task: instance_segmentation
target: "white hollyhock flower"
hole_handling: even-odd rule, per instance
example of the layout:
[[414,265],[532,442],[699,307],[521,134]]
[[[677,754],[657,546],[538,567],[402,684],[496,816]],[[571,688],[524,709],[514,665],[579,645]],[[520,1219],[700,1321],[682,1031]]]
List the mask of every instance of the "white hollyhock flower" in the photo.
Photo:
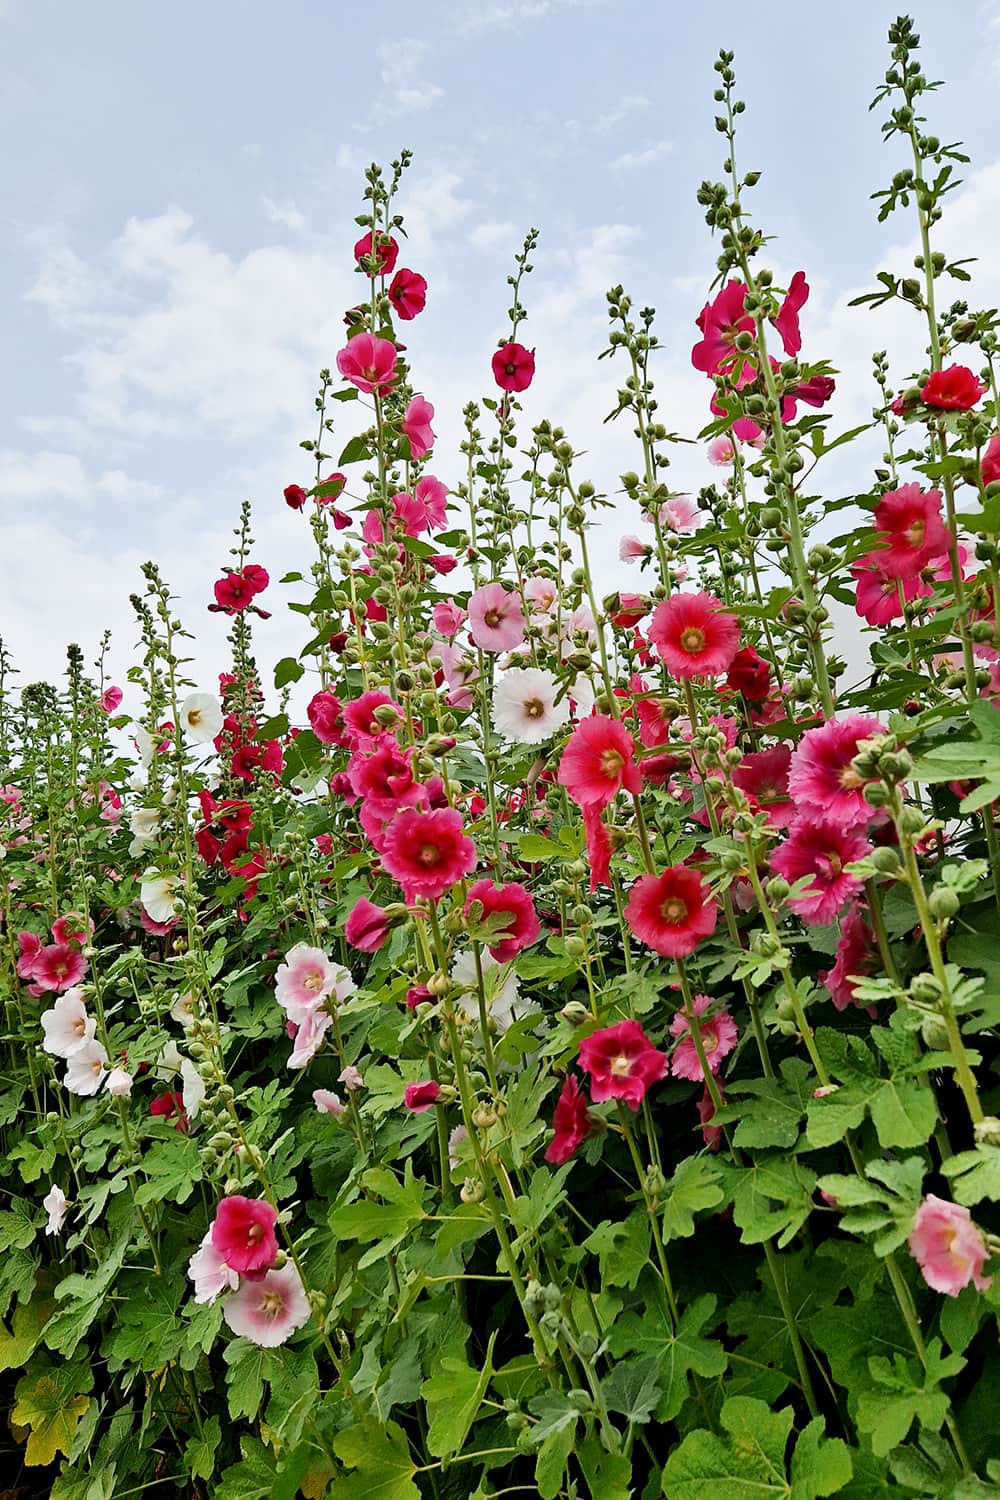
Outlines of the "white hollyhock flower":
[[45,1228],[46,1235],[58,1234],[62,1228],[68,1212],[68,1200],[62,1189],[57,1185],[53,1184],[41,1203],[49,1216]]
[[82,1096],[91,1096],[97,1093],[106,1075],[108,1059],[104,1047],[97,1041],[92,1039],[77,1047],[68,1058],[64,1083],[69,1092]]
[[572,702],[577,719],[587,718],[594,707],[595,699],[594,689],[590,680],[582,672],[576,678],[567,695]]
[[159,1056],[155,1070],[155,1075],[159,1080],[170,1081],[182,1066],[182,1058],[177,1045],[173,1040],[169,1040],[163,1048]]
[[132,724],[133,738],[140,760],[142,767],[148,769],[151,764],[158,742],[144,727],[138,724]]
[[[500,1034],[504,1034],[518,1017],[526,1012],[520,1002],[519,983],[512,964],[501,964],[487,952],[483,951],[480,958],[488,1011]],[[479,1021],[479,1011],[475,954],[470,950],[465,950],[456,958],[451,970],[451,979],[460,988],[455,997],[457,1003],[473,1021]]]
[[180,1067],[182,1082],[182,1098],[184,1110],[191,1121],[196,1117],[206,1094],[206,1085],[191,1059],[183,1058]]
[[212,694],[195,692],[189,695],[179,707],[181,725],[190,740],[198,744],[210,743],[218,736],[223,727],[224,715],[220,700]]
[[492,708],[494,730],[514,744],[538,744],[550,738],[569,722],[569,706],[565,697],[557,704],[558,684],[553,674],[543,668],[526,668],[507,672],[497,680],[493,691]]
[[162,874],[155,870],[146,870],[140,889],[140,897],[143,908],[153,922],[166,923],[174,919],[178,914],[177,893],[181,883],[180,877],[176,875]]
[[170,1010],[170,1016],[186,1029],[194,1023],[196,1008],[196,1000],[194,994],[188,993],[177,998]]
[[196,1303],[211,1303],[222,1291],[235,1290],[239,1284],[239,1275],[230,1269],[220,1251],[213,1245],[210,1228],[203,1239],[199,1248],[190,1259],[188,1265],[188,1276],[194,1283],[194,1299]]
[[136,857],[148,843],[155,839],[158,829],[160,818],[159,810],[154,808],[135,808],[130,815],[130,825],[133,837],[129,847],[130,856]]
[[116,1097],[124,1097],[130,1095],[133,1083],[132,1077],[124,1068],[116,1067],[108,1075],[105,1086],[108,1093]]
[[50,1009],[43,1012],[40,1019],[44,1034],[43,1049],[51,1055],[67,1059],[80,1047],[93,1039],[96,1029],[96,1021],[88,1015],[79,989],[71,988],[58,998]]

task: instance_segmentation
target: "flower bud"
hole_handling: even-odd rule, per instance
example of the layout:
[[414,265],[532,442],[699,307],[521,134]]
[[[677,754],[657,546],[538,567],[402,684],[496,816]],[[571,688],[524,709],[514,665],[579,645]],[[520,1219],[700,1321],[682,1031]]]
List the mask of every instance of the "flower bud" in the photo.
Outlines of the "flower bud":
[[914,976],[910,984],[910,993],[913,999],[921,1004],[936,1005],[942,994],[942,986],[936,977],[930,972],[921,972]]
[[948,921],[957,914],[960,909],[961,903],[957,892],[947,886],[939,885],[929,894],[928,903],[930,912],[935,921]]
[[588,1007],[578,1000],[570,1000],[559,1012],[560,1018],[572,1025],[580,1025],[591,1019],[591,1013]]
[[949,1041],[946,1025],[940,1016],[933,1014],[924,1017],[921,1026],[921,1037],[926,1047],[933,1051],[948,1051]]

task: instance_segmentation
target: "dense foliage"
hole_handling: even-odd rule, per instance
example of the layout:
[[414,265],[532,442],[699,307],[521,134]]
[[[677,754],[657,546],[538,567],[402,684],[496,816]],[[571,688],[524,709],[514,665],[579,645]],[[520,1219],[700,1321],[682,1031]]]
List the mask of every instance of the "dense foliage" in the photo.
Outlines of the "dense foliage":
[[[698,192],[719,256],[690,357],[706,378],[706,442],[719,480],[694,498],[672,492],[652,313],[617,286],[608,293],[610,414],[635,429],[637,461],[613,497],[595,493],[582,452],[601,440],[521,415],[542,350],[523,343],[534,231],[515,260],[508,325],[492,361],[492,397],[467,405],[460,470],[432,453],[434,412],[416,373],[427,280],[407,267],[396,193],[410,157],[368,172],[355,256],[363,300],[350,311],[335,373],[323,371],[303,472],[283,495],[309,561],[283,579],[307,639],[264,690],[253,653],[276,593],[244,512],[207,606],[232,621],[217,692],[189,680],[188,636],[154,564],[134,600],[142,644],[122,689],[72,647],[64,686],[24,685],[0,658],[0,989],[6,1005],[0,1121],[7,1198],[0,1216],[0,1357],[11,1413],[3,1444],[7,1492],[93,1500],[147,1493],[347,1500],[500,1497],[933,1496],[1000,1495],[1000,1443],[994,1418],[1000,1134],[995,1066],[1000,994],[997,318],[945,293],[970,275],[933,248],[962,153],[932,135],[916,35],[899,19],[877,104],[897,167],[879,214],[914,214],[922,250],[861,302],[900,299],[927,327],[926,366],[911,372],[876,354],[874,424],[885,457],[848,501],[821,499],[825,459],[864,431],[834,432],[828,408],[837,375],[809,346],[806,274],[776,287],[748,206],[758,173],[738,169],[733,56],[715,64],[723,176]],[[593,531],[612,508],[637,591],[603,597]],[[833,641],[851,609],[872,666],[854,686]]]

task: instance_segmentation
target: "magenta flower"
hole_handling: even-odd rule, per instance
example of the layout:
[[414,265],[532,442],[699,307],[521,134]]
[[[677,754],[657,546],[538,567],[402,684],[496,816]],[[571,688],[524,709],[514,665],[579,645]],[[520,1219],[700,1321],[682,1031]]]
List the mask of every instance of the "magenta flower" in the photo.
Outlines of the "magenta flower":
[[388,289],[389,300],[400,319],[404,321],[412,320],[424,309],[426,302],[427,282],[423,276],[403,267],[395,275]]
[[317,739],[324,744],[342,745],[344,741],[345,726],[341,701],[333,694],[324,689],[314,695],[307,706],[307,715],[311,727]]
[[717,676],[729,670],[739,648],[740,628],[738,619],[727,611],[719,598],[705,592],[674,594],[656,607],[648,631],[649,639],[672,677],[684,681],[699,677]]
[[244,1276],[267,1270],[277,1257],[278,1245],[274,1230],[278,1215],[274,1206],[264,1200],[250,1199],[237,1193],[220,1200],[211,1228],[211,1244],[230,1268]]
[[430,425],[434,415],[434,406],[418,394],[411,399],[402,420],[402,431],[410,446],[411,458],[422,459],[434,445],[434,434]]
[[573,1075],[567,1074],[553,1116],[553,1137],[544,1154],[546,1161],[555,1166],[561,1165],[571,1158],[589,1134],[591,1128],[587,1101]]
[[502,914],[507,919],[505,924],[488,945],[491,956],[499,962],[508,962],[525,948],[535,943],[540,936],[541,928],[531,895],[523,885],[512,881],[499,886],[488,880],[481,880],[470,886],[465,904],[466,914],[474,901],[481,905],[483,919]]
[[593,715],[580,721],[566,745],[559,766],[558,781],[579,806],[606,807],[621,789],[635,796],[641,791],[641,776],[634,760],[635,748],[633,739],[621,722],[604,715]]
[[223,1305],[223,1317],[232,1332],[259,1346],[271,1348],[281,1345],[295,1332],[307,1323],[311,1315],[310,1304],[294,1264],[290,1261],[281,1268],[269,1270],[260,1280],[244,1280],[237,1291],[228,1297]]
[[841,718],[832,718],[823,725],[805,732],[791,757],[788,781],[789,793],[796,804],[818,818],[837,822],[848,828],[869,823],[873,811],[864,798],[864,781],[851,766],[862,742],[887,731],[877,719],[857,714],[848,714]]
[[980,1231],[973,1221],[968,1208],[928,1194],[918,1209],[908,1245],[927,1283],[934,1290],[955,1298],[970,1282],[980,1291],[988,1291],[993,1279],[981,1273],[990,1255]]
[[[700,1018],[713,1006],[711,998],[704,995],[694,996],[693,1007],[697,1020],[698,1031],[709,1069],[713,1074],[717,1074],[723,1060],[735,1048],[738,1038],[738,1030],[728,1011],[722,1008],[703,1022]],[[704,1076],[687,1016],[679,1011],[674,1017],[670,1027],[670,1035],[679,1039],[672,1053],[670,1066],[674,1076],[697,1082],[703,1081]]]
[[338,370],[343,377],[363,392],[370,394],[385,394],[391,387],[397,377],[396,366],[397,350],[393,343],[367,333],[354,335],[337,355],[336,360]]
[[122,688],[115,686],[110,686],[103,693],[100,700],[102,709],[108,715],[115,713],[120,706],[123,698]]
[[755,328],[754,319],[745,313],[746,284],[731,280],[718,294],[713,302],[706,304],[696,321],[703,337],[692,349],[691,359],[694,367],[710,376],[723,372],[732,374],[738,366],[741,373],[746,366],[745,358],[735,349],[735,339],[740,332],[754,334]]
[[870,855],[871,848],[863,832],[832,821],[809,821],[802,819],[793,824],[788,839],[771,854],[771,868],[791,885],[805,877],[812,877],[803,892],[789,899],[789,908],[811,925],[831,922],[847,899],[857,894],[863,883],[860,878],[847,872],[846,865]]
[[502,390],[511,393],[521,393],[530,386],[535,372],[535,359],[534,352],[515,342],[502,345],[492,357],[492,368],[495,381]]
[[513,650],[523,641],[526,627],[519,595],[509,591],[500,583],[491,583],[481,587],[472,594],[469,601],[469,632],[475,644],[484,650],[496,653]]
[[391,275],[395,267],[398,256],[398,245],[394,238],[382,231],[377,231],[375,235],[370,230],[354,245],[354,258],[360,264],[363,259],[371,259],[374,255],[377,261],[377,269],[365,268],[368,275]]
[[804,272],[797,270],[790,281],[787,293],[776,317],[773,325],[781,337],[786,355],[792,359],[801,351],[801,337],[798,314],[808,298],[810,289],[806,282]]
[[906,579],[932,559],[947,552],[952,538],[941,517],[942,494],[936,488],[923,493],[917,483],[910,483],[884,494],[875,509],[874,519],[884,545],[879,555],[880,564],[887,573]]
[[441,1086],[436,1080],[407,1084],[404,1093],[404,1102],[407,1109],[414,1113],[423,1113],[431,1109],[437,1101],[441,1092]]
[[390,930],[390,922],[383,908],[362,897],[357,901],[346,919],[344,933],[346,941],[353,947],[363,952],[374,952],[379,950],[387,940]]
[[86,974],[87,964],[79,945],[57,942],[41,948],[34,957],[31,977],[42,991],[63,991],[77,985]]
[[465,835],[461,814],[455,809],[445,807],[427,812],[405,809],[396,815],[386,830],[382,861],[385,868],[399,883],[408,902],[419,898],[436,899],[474,870],[477,857],[474,843]]
[[668,1065],[667,1055],[653,1047],[637,1021],[627,1020],[614,1026],[594,1032],[580,1044],[579,1063],[582,1070],[591,1076],[591,1098],[596,1104],[611,1099],[621,1099],[634,1110],[638,1109],[649,1087],[666,1074]]
[[855,1001],[855,980],[868,974],[875,951],[872,931],[865,920],[860,904],[854,903],[840,921],[840,936],[833,968],[819,973],[817,977],[829,992],[836,1008],[841,1012]]

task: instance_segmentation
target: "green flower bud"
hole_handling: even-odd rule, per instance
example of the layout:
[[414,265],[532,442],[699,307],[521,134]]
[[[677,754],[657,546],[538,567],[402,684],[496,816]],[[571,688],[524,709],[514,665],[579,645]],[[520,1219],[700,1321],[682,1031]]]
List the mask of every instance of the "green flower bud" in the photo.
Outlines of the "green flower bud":
[[913,999],[919,1003],[929,1005],[936,1005],[940,999],[943,992],[941,984],[931,972],[921,972],[914,976],[910,983],[910,993]]
[[928,904],[932,917],[937,921],[948,921],[957,914],[960,909],[961,903],[958,894],[947,886],[938,885],[929,895]]

